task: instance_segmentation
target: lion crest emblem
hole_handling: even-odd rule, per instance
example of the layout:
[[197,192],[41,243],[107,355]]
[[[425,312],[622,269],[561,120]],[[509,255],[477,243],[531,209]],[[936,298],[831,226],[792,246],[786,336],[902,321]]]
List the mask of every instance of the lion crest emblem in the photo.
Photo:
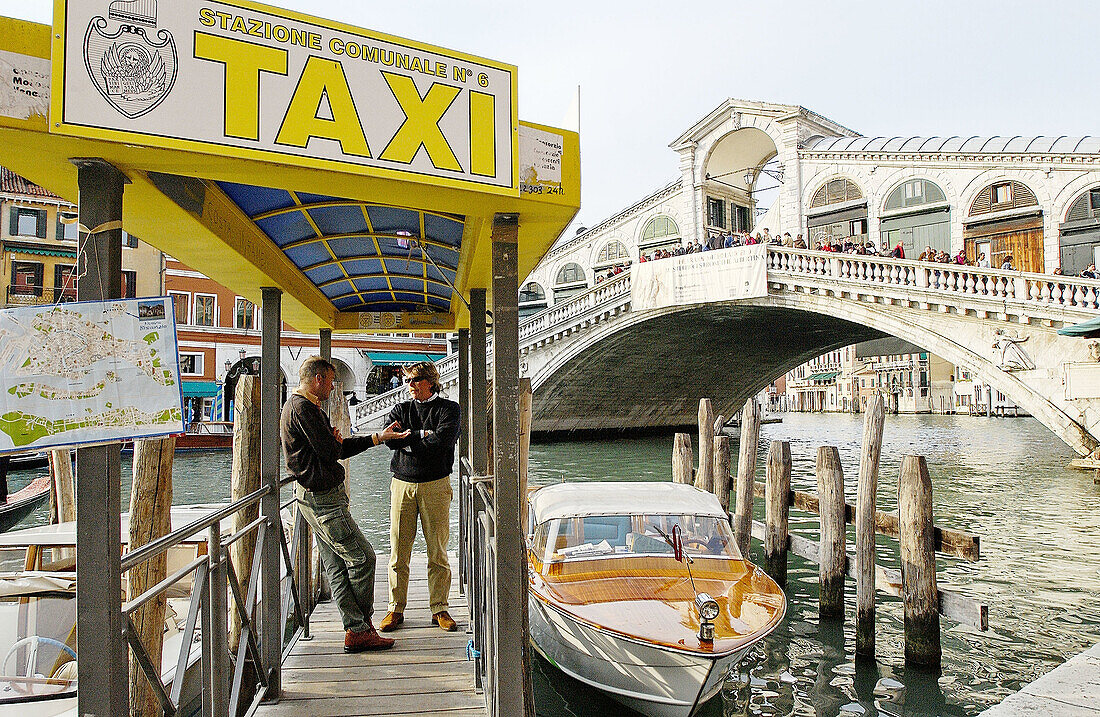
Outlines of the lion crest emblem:
[[135,119],[150,112],[166,98],[174,85],[178,66],[175,42],[169,30],[157,29],[156,0],[117,0],[109,5],[108,18],[121,23],[111,31],[109,21],[101,16],[92,17],[86,32],[84,44],[84,56],[86,68],[95,86],[108,103],[129,119]]

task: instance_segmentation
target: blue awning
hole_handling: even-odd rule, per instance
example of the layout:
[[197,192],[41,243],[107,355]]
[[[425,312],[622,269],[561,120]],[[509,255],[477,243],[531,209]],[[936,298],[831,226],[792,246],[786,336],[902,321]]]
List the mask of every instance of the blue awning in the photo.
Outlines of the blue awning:
[[211,381],[183,381],[181,384],[182,397],[213,397],[218,395],[221,391],[221,387],[217,382]]
[[374,365],[390,366],[397,365],[406,365],[423,361],[436,361],[444,357],[444,354],[368,351],[367,356]]

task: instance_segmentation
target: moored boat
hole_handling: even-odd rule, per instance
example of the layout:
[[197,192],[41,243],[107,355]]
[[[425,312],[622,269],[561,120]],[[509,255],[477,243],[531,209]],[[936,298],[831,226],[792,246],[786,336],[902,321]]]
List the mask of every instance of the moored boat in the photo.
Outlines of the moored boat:
[[[79,658],[76,629],[76,522],[70,522],[11,531],[0,535],[0,717],[21,717],[29,715],[76,717],[77,711],[77,659],[96,659],[92,657]],[[189,577],[168,590],[160,673],[163,684],[176,686],[178,664],[184,666],[178,691],[180,715],[197,713],[201,694],[201,644],[188,634],[186,625],[192,606],[191,583]],[[205,536],[187,539],[167,551],[169,575],[205,552]],[[172,508],[172,528],[182,527],[223,506],[181,506]],[[122,515],[122,536],[128,536],[128,515]]]
[[0,532],[5,532],[48,500],[50,489],[50,478],[46,476],[40,476],[16,492],[8,495],[6,502],[0,504]]
[[720,690],[727,671],[781,622],[787,608],[784,593],[773,581],[739,554],[727,518],[716,497],[687,485],[649,482],[588,482],[547,486],[530,494],[529,579],[529,619],[532,643],[545,658],[568,675],[597,688],[628,707],[651,717],[686,717]]

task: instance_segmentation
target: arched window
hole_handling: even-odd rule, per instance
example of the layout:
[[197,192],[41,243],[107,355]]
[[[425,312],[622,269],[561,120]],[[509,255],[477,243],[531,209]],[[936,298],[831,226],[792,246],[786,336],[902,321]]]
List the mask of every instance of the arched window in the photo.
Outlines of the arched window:
[[661,239],[672,236],[679,237],[680,231],[678,226],[673,219],[665,215],[660,215],[650,219],[645,226],[642,233],[640,241],[645,242]]
[[931,181],[923,179],[915,179],[904,182],[893,190],[887,198],[884,207],[885,212],[909,208],[929,204],[946,202],[946,198],[943,190]]
[[519,293],[519,318],[523,319],[538,312],[547,307],[546,293],[542,286],[535,282],[527,282],[521,289]]
[[521,288],[519,295],[519,304],[525,303],[545,301],[546,296],[543,288],[537,282],[529,282]]
[[825,183],[815,192],[810,203],[810,209],[864,198],[862,192],[856,185],[846,178],[836,178]]
[[616,240],[611,240],[602,246],[598,254],[595,264],[596,266],[605,265],[626,261],[630,259],[629,251],[623,242]]
[[556,286],[569,285],[584,282],[586,281],[585,272],[578,263],[569,263],[560,268],[556,277]]
[[969,216],[975,216],[1010,209],[1032,206],[1038,204],[1035,194],[1022,182],[1006,180],[992,184],[986,187],[977,195],[970,209]]
[[[967,258],[978,257],[984,254],[992,267],[999,267],[1007,259],[1012,269],[1044,273],[1045,265],[1042,210],[1033,191],[1021,182],[1007,179],[988,184],[977,194],[964,221],[964,239]],[[1007,212],[1017,208],[1024,211]]]
[[1060,267],[1066,275],[1079,275],[1088,265],[1100,262],[1100,185],[1085,191],[1072,201],[1066,214],[1065,221],[1059,226],[1059,235]]
[[907,257],[916,259],[927,247],[952,254],[950,207],[946,206],[946,196],[942,189],[933,182],[923,179],[911,179],[903,182],[891,191],[884,204],[883,215],[880,220],[880,238],[885,247],[893,247],[900,243]]
[[1066,216],[1066,222],[1081,221],[1091,219],[1100,219],[1100,187],[1095,187],[1083,193],[1071,204]]

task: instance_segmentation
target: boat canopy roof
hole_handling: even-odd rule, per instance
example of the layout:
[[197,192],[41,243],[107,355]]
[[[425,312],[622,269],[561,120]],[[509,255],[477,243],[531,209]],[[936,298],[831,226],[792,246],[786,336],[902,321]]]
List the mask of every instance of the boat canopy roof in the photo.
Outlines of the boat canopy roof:
[[[31,545],[50,546],[76,546],[76,521],[27,528],[0,533],[0,548],[19,547]],[[191,505],[173,506],[171,510],[171,530],[178,530],[224,507],[228,504],[197,504]],[[123,545],[129,543],[129,512],[121,515],[121,537]],[[188,543],[205,543],[207,532],[201,531],[181,542]],[[229,528],[229,521],[224,521],[223,531]]]
[[716,496],[689,485],[667,482],[578,482],[550,485],[535,491],[529,498],[536,524],[552,519],[605,515],[695,515],[725,518],[725,514]]

